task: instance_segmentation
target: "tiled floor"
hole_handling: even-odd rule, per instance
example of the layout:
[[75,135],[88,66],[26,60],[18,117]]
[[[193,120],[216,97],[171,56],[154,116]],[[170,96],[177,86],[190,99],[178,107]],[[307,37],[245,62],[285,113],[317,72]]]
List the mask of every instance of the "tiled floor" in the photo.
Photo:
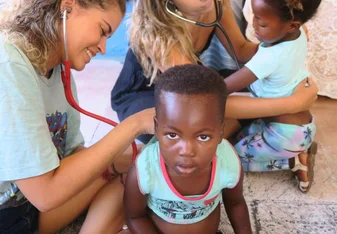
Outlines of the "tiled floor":
[[[244,185],[244,193],[250,209],[252,225],[256,233],[288,233],[337,234],[337,228],[337,129],[336,125],[337,101],[322,97],[314,104],[312,109],[317,126],[317,131],[316,140],[319,146],[316,159],[315,176],[315,182],[310,192],[305,195],[300,193],[295,186],[295,183],[290,172],[260,173],[254,173],[246,174]],[[73,72],[76,82],[79,95],[79,100],[82,107],[97,114],[103,115],[113,120],[117,120],[116,114],[110,109],[110,92],[113,85],[122,66],[120,63],[106,60],[96,60],[89,64],[83,72]],[[111,127],[98,121],[82,116],[82,121],[81,128],[88,146],[94,143],[107,133]],[[232,233],[227,217],[223,214],[222,218],[221,229],[227,233]]]

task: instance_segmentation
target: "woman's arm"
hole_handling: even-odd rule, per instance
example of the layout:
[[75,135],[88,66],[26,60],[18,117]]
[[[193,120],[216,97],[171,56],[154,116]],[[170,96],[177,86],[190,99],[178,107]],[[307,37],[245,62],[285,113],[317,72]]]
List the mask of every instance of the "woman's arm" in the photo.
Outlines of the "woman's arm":
[[15,181],[28,200],[41,211],[49,211],[63,204],[91,183],[102,174],[102,172],[118,158],[132,142],[136,136],[142,133],[153,133],[153,126],[154,109],[153,108],[138,113],[128,118],[122,122],[97,143],[88,148],[82,149],[76,152],[70,156],[60,161],[60,166],[54,170],[42,175],[25,179]]
[[[248,42],[242,34],[235,20],[234,15],[231,4],[229,0],[222,0],[222,8],[223,16],[222,14],[221,24],[224,28],[228,35],[233,45],[236,54],[240,63],[245,63],[249,61],[253,57],[257,50],[258,45],[251,42]],[[216,31],[216,35],[222,43],[233,59],[233,55],[231,51],[227,41],[221,30],[217,26]]]
[[79,152],[84,149],[86,149],[86,147],[82,145],[80,145],[76,147],[71,154],[73,154]]
[[310,78],[308,81],[310,85],[309,88],[305,86],[307,80],[305,79],[298,85],[293,95],[291,96],[280,98],[255,98],[251,97],[243,96],[232,95],[228,97],[226,106],[225,117],[227,118],[240,119],[244,119],[266,117],[276,116],[286,114],[292,114],[300,112],[306,110],[308,110],[317,98],[317,94],[318,90],[317,85]]
[[148,215],[147,209],[147,205],[146,196],[141,193],[138,184],[137,173],[135,164],[133,165],[128,173],[126,183],[124,197],[124,204],[126,220],[128,226],[131,232],[135,234],[154,234],[158,233],[155,228],[152,221]]

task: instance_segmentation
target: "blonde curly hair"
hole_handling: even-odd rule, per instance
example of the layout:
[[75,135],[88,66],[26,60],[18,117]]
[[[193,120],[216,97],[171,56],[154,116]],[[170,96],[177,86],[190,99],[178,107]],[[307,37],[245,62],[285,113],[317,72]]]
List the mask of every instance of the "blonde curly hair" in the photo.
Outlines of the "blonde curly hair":
[[[61,14],[61,0],[25,0],[25,3],[22,5],[23,9],[18,9],[14,12],[11,13],[15,15],[0,25],[0,31],[7,41],[16,45],[23,51],[30,61],[33,66],[39,70],[41,74],[46,74],[47,70],[47,63],[50,52],[57,47],[60,40],[59,35],[59,25],[61,21],[60,12]],[[113,4],[119,6],[123,14],[125,13],[126,4],[126,0],[76,0],[77,4],[82,7],[87,9],[93,7],[104,9]]]
[[139,0],[138,4],[130,19],[130,47],[135,54],[144,71],[144,76],[152,78],[150,82],[151,85],[162,68],[173,66],[173,63],[170,59],[170,53],[174,47],[180,54],[189,59],[193,63],[197,63],[198,59],[195,53],[190,33],[183,22],[167,13],[165,9],[165,0]]

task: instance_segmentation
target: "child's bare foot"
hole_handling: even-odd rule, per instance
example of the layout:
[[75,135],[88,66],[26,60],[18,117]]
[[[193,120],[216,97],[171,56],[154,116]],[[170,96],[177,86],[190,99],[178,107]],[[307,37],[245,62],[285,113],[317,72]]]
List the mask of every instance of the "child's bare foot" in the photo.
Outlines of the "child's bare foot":
[[316,156],[317,150],[317,143],[315,142],[314,141],[308,150],[308,153],[302,153],[296,156],[295,158],[289,159],[289,165],[296,178],[298,181],[298,187],[301,192],[306,193],[309,191],[313,182],[314,176],[315,154]]
[[[304,170],[303,170],[300,168],[298,168],[295,172],[294,170],[294,175],[297,176],[300,181],[307,182],[309,181],[308,175],[308,171]],[[304,166],[308,166],[308,154],[306,153],[302,153],[298,155],[298,159],[300,163]],[[291,158],[290,160],[289,158],[289,165],[292,170],[294,169],[295,165],[295,158]],[[297,165],[299,165],[298,163]]]

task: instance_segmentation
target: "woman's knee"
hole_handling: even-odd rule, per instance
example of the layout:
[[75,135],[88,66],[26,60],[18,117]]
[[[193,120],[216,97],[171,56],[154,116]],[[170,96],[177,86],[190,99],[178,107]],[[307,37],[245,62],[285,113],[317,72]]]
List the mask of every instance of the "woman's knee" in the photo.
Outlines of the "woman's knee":
[[124,223],[123,197],[124,191],[124,187],[120,182],[118,177],[110,183],[104,186],[97,194],[94,198],[91,204],[86,218],[81,230],[81,233],[94,233],[92,232],[101,233],[117,233],[122,227]]

